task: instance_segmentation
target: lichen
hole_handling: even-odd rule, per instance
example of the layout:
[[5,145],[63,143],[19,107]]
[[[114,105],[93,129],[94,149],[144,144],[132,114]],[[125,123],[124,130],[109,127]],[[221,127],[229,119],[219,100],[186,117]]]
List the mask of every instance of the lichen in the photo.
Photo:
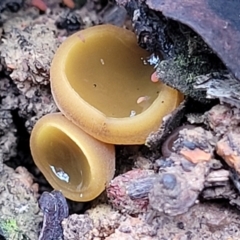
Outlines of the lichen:
[[[57,108],[52,99],[49,87],[49,72],[51,60],[55,50],[62,39],[57,37],[57,30],[53,20],[49,20],[48,28],[46,28],[46,23],[41,18],[36,10],[37,9],[30,8],[19,11],[16,15],[11,15],[5,21],[3,25],[4,33],[0,47],[1,58],[3,63],[3,71],[10,71],[10,78],[5,78],[1,79],[1,83],[2,89],[1,93],[2,101],[1,107],[4,114],[8,111],[9,117],[11,117],[13,110],[17,112],[19,117],[26,119],[26,128],[30,131],[37,120],[46,113],[52,112],[56,112]],[[9,126],[15,131],[15,127]]]
[[0,109],[0,173],[2,170],[2,163],[9,160],[12,157],[16,156],[17,152],[17,130],[13,120],[12,112],[11,111],[13,106],[16,106],[18,101],[17,98],[14,98],[13,89],[9,89],[10,85],[8,79],[4,78],[0,80],[0,90],[1,88],[0,95],[1,102]]
[[[20,93],[16,86],[11,79],[5,77],[1,78],[0,76],[0,86],[2,91],[0,92],[1,102],[0,108],[2,117],[0,123],[1,134],[0,137],[1,141],[9,144],[7,145],[12,147],[10,148],[12,153],[7,156],[1,159],[4,161],[8,160],[17,153],[15,152],[17,144],[17,128],[13,120],[13,112],[17,113],[18,117],[25,119],[25,123],[26,129],[30,132],[38,119],[44,115],[51,112],[56,112],[57,108],[50,93],[50,89],[45,86],[36,86],[36,88],[31,88],[29,92],[33,92],[33,96],[30,98]],[[7,154],[11,152],[6,151]]]
[[3,17],[3,12],[10,12],[8,11],[13,12],[17,12],[23,5],[23,1],[25,0],[1,0],[0,7],[0,11],[1,15],[0,16],[0,24],[2,20],[3,22],[2,15]]
[[38,194],[38,187],[33,181],[33,176],[24,168],[20,167],[16,169],[16,171],[4,165],[0,177],[0,210],[1,214],[0,219],[0,233],[7,239],[37,239],[39,230],[39,225],[42,220],[42,215],[39,209],[37,200]]
[[[110,235],[114,233],[115,229],[117,229],[120,223],[120,222],[124,221],[125,217],[116,211],[112,209],[109,205],[103,204],[99,204],[98,206],[87,211],[83,214],[79,215],[75,214],[69,216],[67,219],[63,220],[62,224],[64,232],[64,240],[79,239],[97,239],[95,238],[103,239],[107,239]],[[76,229],[81,229],[81,231],[76,231]]]
[[[68,9],[62,8],[54,1],[49,1],[47,4],[49,8],[44,15],[40,15],[38,9],[31,7],[28,2],[21,10],[16,13],[5,11],[2,16],[3,22],[1,28],[3,32],[0,45],[0,71],[11,78],[4,78],[0,77],[1,81],[1,98],[3,98],[2,110],[4,115],[9,115],[12,119],[12,111],[16,111],[18,116],[25,120],[25,126],[29,132],[32,130],[33,126],[39,118],[48,113],[56,112],[57,108],[54,102],[51,94],[49,82],[50,78],[49,74],[50,66],[53,56],[58,46],[67,36],[73,32],[66,29],[57,29],[57,22],[62,21],[67,22],[67,27],[72,28],[72,19],[82,23],[81,28],[87,27],[99,22],[99,18],[91,7],[91,3],[80,9],[75,9],[70,13]],[[13,129],[9,132],[16,131],[15,126],[8,126]],[[16,141],[12,146],[13,151],[16,146]]]
[[[64,238],[64,240],[81,239],[91,239],[90,237],[88,238],[89,234],[89,230],[90,232],[93,228],[93,223],[92,219],[89,218],[89,216],[84,214],[84,215],[73,214],[68,217],[69,218],[64,219],[62,223]],[[76,230],[78,229],[82,229],[80,231]]]
[[[240,234],[239,229],[240,224],[238,223],[239,213],[225,206],[207,203],[203,204],[199,203],[191,208],[188,212],[177,217],[173,217],[164,215],[155,215],[150,224],[146,221],[148,213],[136,216],[124,215],[112,210],[108,205],[99,205],[95,208],[80,215],[74,214],[65,219],[62,224],[64,229],[64,240],[81,239],[81,240],[98,239],[114,240],[137,239],[155,240],[162,239],[190,239],[197,240],[205,238],[208,239],[239,239]],[[93,220],[97,218],[97,222]],[[201,222],[201,227],[198,226]]]
[[[35,93],[34,89],[40,84],[48,85],[50,77],[49,74],[50,64],[55,51],[60,43],[61,42],[56,33],[58,28],[53,24],[49,24],[46,28],[46,24],[39,19],[34,21],[34,17],[37,17],[33,14],[25,18],[17,17],[13,17],[3,24],[4,34],[2,37],[2,43],[0,46],[1,56],[4,60],[8,70],[11,71],[10,76],[16,84],[19,90],[24,93],[27,97],[31,98]],[[20,26],[19,22],[23,23]],[[37,41],[36,39],[42,39]]]

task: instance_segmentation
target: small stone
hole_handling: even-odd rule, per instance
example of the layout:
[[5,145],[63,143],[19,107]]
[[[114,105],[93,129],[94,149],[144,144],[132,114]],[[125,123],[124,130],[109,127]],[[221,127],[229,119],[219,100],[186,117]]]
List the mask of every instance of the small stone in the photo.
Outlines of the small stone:
[[199,162],[196,164],[192,164],[192,163],[187,166],[187,160],[181,156],[173,153],[169,158],[175,163],[171,166],[163,169],[159,169],[159,173],[149,193],[149,206],[154,210],[156,210],[161,213],[164,213],[170,216],[176,216],[184,213],[188,211],[196,202],[201,191],[203,190],[204,186],[205,179],[209,170],[209,165],[204,162]]
[[168,173],[164,174],[163,173],[162,179],[162,183],[164,187],[165,188],[171,190],[173,190],[175,187],[177,183],[177,181],[176,177],[172,174],[166,174]]
[[92,230],[93,226],[93,222],[88,215],[84,214],[85,215],[72,214],[72,215],[62,221],[62,226],[63,230],[64,240],[81,239],[87,239],[88,233],[88,232]]

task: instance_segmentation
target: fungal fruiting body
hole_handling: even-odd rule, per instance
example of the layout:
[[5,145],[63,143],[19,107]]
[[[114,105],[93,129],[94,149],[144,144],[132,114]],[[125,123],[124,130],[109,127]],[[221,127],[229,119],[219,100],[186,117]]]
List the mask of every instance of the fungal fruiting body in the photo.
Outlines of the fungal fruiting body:
[[147,63],[146,59],[150,54],[138,46],[136,36],[131,31],[111,25],[100,25],[83,30],[72,35],[59,47],[54,57],[51,68],[51,88],[54,99],[61,112],[71,121],[93,137],[101,141],[114,144],[143,144],[150,133],[158,129],[161,124],[162,118],[176,108],[183,99],[182,94],[160,82],[154,82],[150,81],[154,68]]
[[83,30],[72,35],[60,46],[54,57],[50,72],[52,93],[55,101],[62,114],[50,114],[44,117],[37,122],[32,132],[30,142],[31,150],[34,161],[54,189],[61,191],[67,198],[78,201],[89,201],[98,196],[113,177],[115,168],[115,153],[114,144],[143,144],[150,133],[158,129],[162,122],[162,118],[176,108],[183,99],[182,94],[160,82],[154,82],[150,81],[154,68],[148,64],[147,60],[149,53],[139,47],[135,36],[131,31],[110,25],[102,25]]
[[88,201],[95,198],[104,190],[106,185],[113,177],[115,169],[115,150],[113,145],[101,142],[90,136],[68,120],[60,113],[46,115],[36,123],[33,129],[30,140],[30,144],[32,155],[36,164],[53,188],[62,192],[67,198],[77,201]]

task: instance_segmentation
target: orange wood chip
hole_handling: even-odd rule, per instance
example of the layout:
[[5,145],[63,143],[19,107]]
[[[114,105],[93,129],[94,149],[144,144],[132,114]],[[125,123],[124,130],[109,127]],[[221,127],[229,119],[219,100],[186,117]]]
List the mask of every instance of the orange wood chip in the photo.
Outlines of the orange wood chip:
[[63,3],[69,8],[73,9],[75,6],[75,4],[73,0],[63,0]]
[[36,7],[40,10],[42,11],[46,11],[47,10],[47,6],[45,2],[41,0],[32,0],[31,3],[32,5]]
[[196,164],[197,163],[205,161],[209,161],[211,158],[211,153],[208,153],[198,148],[197,148],[193,150],[186,149],[182,149],[180,152],[181,155],[185,157],[188,161],[192,161],[191,162]]

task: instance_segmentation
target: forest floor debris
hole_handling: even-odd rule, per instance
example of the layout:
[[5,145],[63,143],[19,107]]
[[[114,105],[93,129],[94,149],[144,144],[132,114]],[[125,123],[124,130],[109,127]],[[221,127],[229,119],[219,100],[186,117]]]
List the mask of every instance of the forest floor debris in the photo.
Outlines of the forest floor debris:
[[[145,146],[136,147],[120,146],[117,150],[117,176],[112,181],[103,195],[91,203],[85,204],[68,201],[70,214],[65,212],[62,216],[63,239],[170,239],[227,239],[236,240],[240,238],[239,210],[240,202],[239,152],[238,150],[240,129],[239,104],[218,104],[199,113],[191,110],[186,101],[173,113],[165,117],[163,127],[156,133],[149,136]],[[0,191],[0,235],[10,239],[22,239],[26,237],[36,240],[40,233],[44,219],[38,204],[39,194],[51,189],[32,161],[28,147],[29,134],[36,121],[45,114],[57,111],[50,92],[49,83],[49,72],[51,60],[56,49],[63,40],[74,31],[101,23],[113,23],[120,26],[124,25],[131,28],[124,9],[112,3],[102,6],[101,1],[87,1],[83,8],[71,10],[63,5],[71,6],[71,1],[64,1],[64,5],[60,0],[42,1],[31,1],[11,0],[9,6],[5,0],[0,3],[1,18],[0,37],[0,89]],[[10,12],[9,10],[17,8],[18,12]],[[211,98],[219,95],[208,93]],[[8,168],[5,164],[17,169]],[[22,166],[27,167],[31,174]],[[59,230],[59,222],[56,226]]]

